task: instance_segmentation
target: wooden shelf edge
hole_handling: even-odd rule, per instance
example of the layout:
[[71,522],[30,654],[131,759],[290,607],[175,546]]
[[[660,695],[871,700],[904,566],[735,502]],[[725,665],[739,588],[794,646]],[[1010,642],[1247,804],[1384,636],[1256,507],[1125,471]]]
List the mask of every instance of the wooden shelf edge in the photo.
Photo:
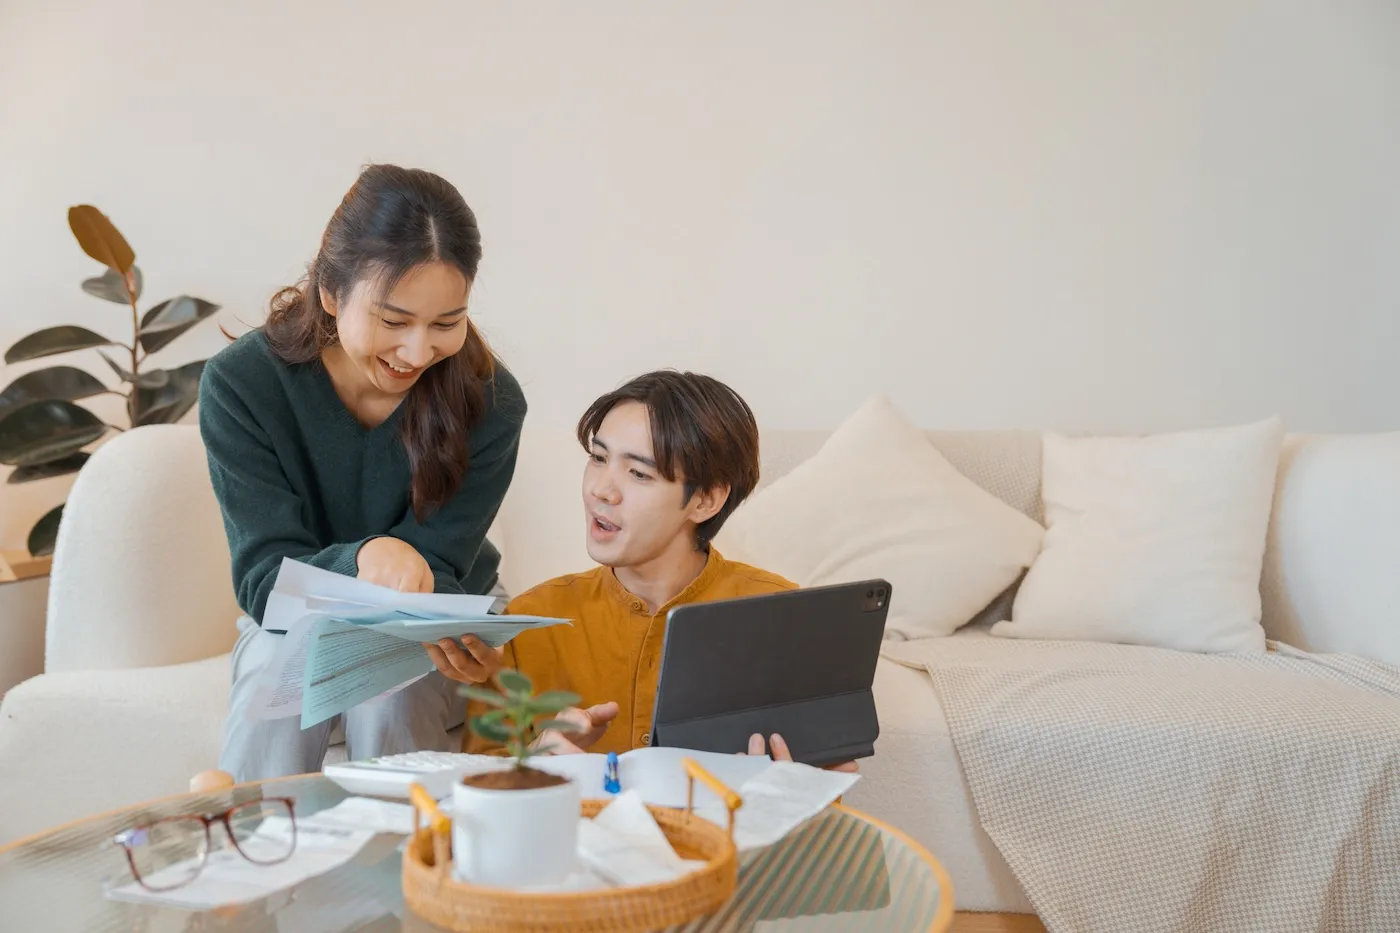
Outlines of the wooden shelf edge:
[[27,552],[11,550],[0,552],[0,582],[15,582],[47,575],[51,571],[52,561],[51,556],[32,558]]

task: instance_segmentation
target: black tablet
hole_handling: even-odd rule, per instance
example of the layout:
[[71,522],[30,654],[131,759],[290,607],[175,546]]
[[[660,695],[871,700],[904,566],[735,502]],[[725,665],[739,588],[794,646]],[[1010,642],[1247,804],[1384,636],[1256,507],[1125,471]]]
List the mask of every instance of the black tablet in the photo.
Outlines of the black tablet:
[[891,585],[881,579],[679,606],[668,614],[650,744],[717,752],[744,752],[751,734],[782,734],[796,761],[821,766],[872,755],[879,729],[872,687],[891,594]]

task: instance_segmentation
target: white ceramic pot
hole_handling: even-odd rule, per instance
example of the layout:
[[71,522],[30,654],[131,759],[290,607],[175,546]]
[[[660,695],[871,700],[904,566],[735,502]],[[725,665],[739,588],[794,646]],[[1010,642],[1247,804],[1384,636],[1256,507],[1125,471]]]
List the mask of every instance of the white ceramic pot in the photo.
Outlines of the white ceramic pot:
[[581,813],[581,799],[577,783],[571,780],[563,784],[541,788],[518,790],[481,789],[458,782],[453,789],[453,847],[454,873],[460,880],[484,886],[515,887],[558,884],[577,868],[577,828]]

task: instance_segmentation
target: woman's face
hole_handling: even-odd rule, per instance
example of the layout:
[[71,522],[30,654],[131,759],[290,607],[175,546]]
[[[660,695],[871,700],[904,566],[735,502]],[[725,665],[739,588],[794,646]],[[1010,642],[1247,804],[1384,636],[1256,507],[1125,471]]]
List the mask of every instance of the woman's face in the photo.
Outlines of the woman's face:
[[389,395],[400,395],[413,386],[427,368],[461,351],[467,336],[466,304],[471,285],[457,267],[436,260],[416,267],[405,274],[381,302],[373,280],[362,281],[339,303],[323,289],[320,294],[323,307],[335,317],[339,343],[354,372],[364,377],[372,386]]

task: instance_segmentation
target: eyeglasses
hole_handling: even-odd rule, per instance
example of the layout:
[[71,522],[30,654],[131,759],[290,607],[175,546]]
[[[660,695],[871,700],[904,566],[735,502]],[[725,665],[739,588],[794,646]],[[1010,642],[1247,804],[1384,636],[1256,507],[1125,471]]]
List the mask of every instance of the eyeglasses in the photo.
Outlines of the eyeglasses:
[[169,891],[194,881],[208,863],[211,852],[232,858],[221,838],[219,847],[215,848],[213,826],[222,825],[233,850],[244,859],[257,865],[273,865],[289,859],[296,848],[296,830],[292,798],[278,797],[248,802],[214,814],[173,816],[123,831],[111,841],[122,848],[135,880],[144,888],[153,892]]

